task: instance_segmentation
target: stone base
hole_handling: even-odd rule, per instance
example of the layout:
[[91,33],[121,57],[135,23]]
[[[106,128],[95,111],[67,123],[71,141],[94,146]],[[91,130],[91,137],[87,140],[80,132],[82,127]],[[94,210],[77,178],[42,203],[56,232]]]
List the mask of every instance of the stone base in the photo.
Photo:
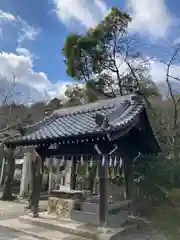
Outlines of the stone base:
[[[100,202],[90,201],[84,201],[82,202],[81,203],[81,210],[85,212],[89,212],[99,214],[99,208],[100,210],[99,203]],[[125,201],[109,202],[108,205],[108,211],[111,212],[116,211],[116,209],[124,210],[128,210],[131,203],[131,201],[127,200]]]
[[[101,226],[100,225],[99,214],[92,213],[88,212],[73,210],[72,209],[71,215],[71,219],[75,221],[81,222],[85,224],[92,224],[97,227]],[[128,221],[128,211],[122,210],[118,212],[120,213],[112,214],[108,214],[107,220],[107,224],[106,227],[109,228],[119,228],[123,225]]]
[[75,210],[76,202],[77,202],[76,200],[68,199],[64,199],[52,197],[51,196],[48,200],[48,214],[51,214],[57,216],[59,218],[68,218],[71,216],[71,212],[74,208]]

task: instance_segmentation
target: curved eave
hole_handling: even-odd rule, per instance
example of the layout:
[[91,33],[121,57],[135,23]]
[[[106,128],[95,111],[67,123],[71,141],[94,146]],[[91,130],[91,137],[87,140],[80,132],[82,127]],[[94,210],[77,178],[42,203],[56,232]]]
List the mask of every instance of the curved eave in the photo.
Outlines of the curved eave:
[[119,132],[119,134],[118,138],[123,136],[129,131],[137,124],[138,120],[138,117],[137,120],[136,120],[133,125],[132,122],[129,122],[128,124],[116,127],[117,128],[110,129],[112,128],[104,129],[100,129],[97,131],[90,132],[82,134],[71,136],[66,136],[54,138],[48,138],[42,139],[36,140],[38,139],[31,140],[15,141],[7,143],[8,145],[15,146],[20,146],[35,145],[37,146],[42,145],[46,145],[55,143],[62,144],[68,144],[73,142],[76,143],[87,142],[92,141],[90,142],[101,140],[116,140],[112,138],[109,136],[113,136],[113,133],[115,133]]

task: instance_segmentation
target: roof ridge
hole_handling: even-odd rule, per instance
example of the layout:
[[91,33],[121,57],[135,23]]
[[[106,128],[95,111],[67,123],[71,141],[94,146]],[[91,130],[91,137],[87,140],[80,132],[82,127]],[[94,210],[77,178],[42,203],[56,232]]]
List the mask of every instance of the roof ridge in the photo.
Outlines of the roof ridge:
[[57,117],[62,117],[75,115],[87,113],[97,112],[98,110],[109,109],[115,107],[115,104],[109,104],[111,105],[104,106],[100,106],[96,108],[83,109],[72,112],[65,113],[59,114],[57,114]]
[[97,111],[99,109],[111,107],[109,106],[112,104],[114,105],[122,103],[126,100],[130,100],[132,95],[133,94],[128,94],[130,95],[126,95],[113,98],[109,99],[100,100],[90,103],[74,106],[73,106],[66,108],[62,108],[54,111],[59,115],[59,116],[68,114],[69,115],[73,114],[74,113],[75,115],[77,111],[77,114],[83,112]]

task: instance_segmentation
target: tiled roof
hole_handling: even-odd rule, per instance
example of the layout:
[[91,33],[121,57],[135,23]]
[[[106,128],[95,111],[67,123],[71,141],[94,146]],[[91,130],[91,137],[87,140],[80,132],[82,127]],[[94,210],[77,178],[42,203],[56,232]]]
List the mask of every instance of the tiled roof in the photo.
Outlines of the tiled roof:
[[[72,107],[55,111],[53,115],[43,121],[36,124],[27,128],[28,133],[21,137],[19,136],[8,141],[10,142],[19,144],[21,142],[31,142],[54,139],[62,139],[69,137],[76,137],[93,135],[106,134],[109,132],[120,130],[122,128],[130,126],[144,108],[143,102],[139,97],[132,103],[131,99],[133,95],[129,95],[112,99],[98,101],[94,103]],[[97,123],[102,119],[106,120],[107,124],[106,125]],[[100,117],[98,121],[98,116]]]

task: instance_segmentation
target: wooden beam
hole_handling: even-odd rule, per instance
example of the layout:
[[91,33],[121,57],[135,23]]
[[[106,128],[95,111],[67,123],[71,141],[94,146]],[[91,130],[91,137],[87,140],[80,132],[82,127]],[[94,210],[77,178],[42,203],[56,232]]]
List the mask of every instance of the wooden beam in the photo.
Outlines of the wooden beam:
[[[77,143],[71,144],[59,144],[57,148],[56,149],[52,149],[44,148],[43,153],[44,155],[48,157],[55,156],[82,156],[80,155],[87,156],[96,156],[97,154],[96,150],[94,149],[94,145],[96,142],[91,143],[85,142],[83,143],[75,144]],[[106,153],[110,152],[114,147],[114,142],[103,141],[99,141],[98,143],[99,149],[100,147],[101,152]]]

